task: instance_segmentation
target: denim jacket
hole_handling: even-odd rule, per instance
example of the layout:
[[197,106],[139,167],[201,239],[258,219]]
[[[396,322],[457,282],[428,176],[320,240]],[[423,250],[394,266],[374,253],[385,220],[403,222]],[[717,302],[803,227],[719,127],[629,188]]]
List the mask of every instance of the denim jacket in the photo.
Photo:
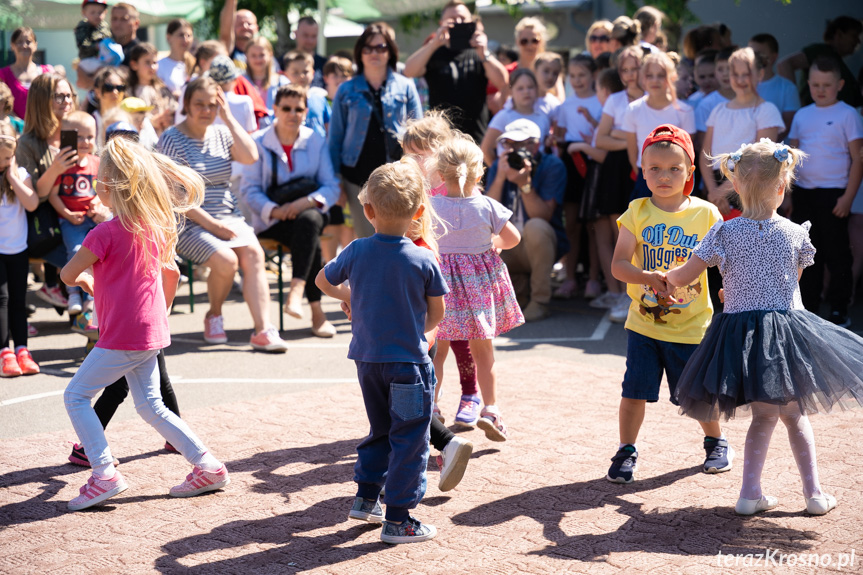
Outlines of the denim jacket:
[[257,234],[276,224],[277,220],[271,218],[272,210],[279,206],[267,197],[266,193],[271,184],[272,178],[273,160],[270,151],[275,152],[277,159],[277,185],[299,177],[307,177],[315,179],[321,187],[309,196],[321,205],[320,211],[325,212],[338,200],[340,193],[340,185],[333,172],[324,138],[307,127],[301,125],[299,136],[290,152],[294,171],[289,171],[286,154],[278,138],[275,125],[255,133],[252,137],[256,144],[259,158],[254,164],[244,166],[242,176],[240,194],[251,210],[252,216],[252,226]]
[[[372,106],[373,98],[370,87],[364,75],[360,74],[340,85],[334,99],[328,140],[332,164],[336,173],[340,173],[342,164],[352,167],[356,166],[364,143],[372,114]],[[387,79],[381,99],[385,129],[400,140],[404,130],[404,125],[407,119],[421,118],[423,114],[420,100],[413,81],[389,69],[387,73]],[[388,158],[389,162],[397,158]]]

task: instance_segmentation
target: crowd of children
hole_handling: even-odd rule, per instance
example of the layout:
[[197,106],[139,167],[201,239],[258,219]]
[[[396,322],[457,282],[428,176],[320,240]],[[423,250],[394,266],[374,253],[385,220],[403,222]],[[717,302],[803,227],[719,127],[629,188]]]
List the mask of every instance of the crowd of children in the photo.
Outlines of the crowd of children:
[[[863,209],[856,199],[863,180],[863,121],[859,112],[840,98],[847,85],[844,63],[823,50],[794,55],[792,68],[804,57],[808,104],[802,109],[794,83],[774,72],[780,46],[771,34],[755,34],[746,47],[730,45],[730,31],[700,26],[685,37],[684,57],[660,49],[662,14],[653,9],[591,27],[591,50],[568,58],[539,50],[542,40],[520,42],[525,53],[509,67],[508,90],[488,97],[498,108],[481,143],[455,129],[447,114],[432,110],[400,127],[402,159],[373,169],[358,199],[375,235],[354,241],[345,197],[329,210],[325,261],[314,283],[342,304],[353,334],[347,358],[354,360],[371,432],[357,447],[356,492],[348,517],[382,525],[381,540],[392,544],[431,540],[437,529],[411,516],[425,494],[430,442],[440,453],[440,490],[454,489],[466,471],[474,445],[446,428],[440,404],[445,361],[452,347],[462,387],[454,425],[481,429],[492,442],[511,440],[499,403],[493,339],[535,317],[523,313],[501,252],[519,246],[523,231],[514,212],[486,194],[486,168],[503,158],[502,138],[516,124],[538,134],[545,155],[559,156],[567,173],[561,204],[569,248],[556,298],[583,296],[627,329],[626,365],[619,408],[619,443],[605,478],[624,485],[635,480],[639,455],[637,440],[648,403],[657,402],[664,375],[673,404],[702,425],[705,474],[732,470],[735,453],[719,421],[751,409],[742,485],[734,511],[745,516],[773,508],[779,501],[762,493],[760,477],[772,430],[780,418],[787,427],[809,514],[827,514],[837,503],[819,484],[810,414],[863,403],[863,339],[845,329],[863,254],[851,249]],[[222,42],[202,42],[192,57],[193,29],[185,20],[173,20],[166,31],[171,53],[160,60],[155,46],[142,41],[120,47],[105,20],[104,0],[84,0],[76,35],[79,74],[92,76],[93,88],[80,110],[70,110],[76,96],[51,90],[55,110],[48,161],[33,175],[15,161],[21,122],[0,117],[0,369],[5,377],[40,373],[27,347],[28,213],[50,204],[64,245],[65,304],[77,330],[97,343],[66,388],[64,402],[79,441],[68,459],[93,471],[68,509],[85,510],[127,489],[103,430],[128,392],[137,410],[194,469],[170,494],[185,498],[228,485],[229,474],[180,417],[161,351],[171,344],[167,319],[179,278],[175,257],[178,223],[203,203],[204,182],[198,173],[152,151],[164,133],[170,141],[188,111],[179,105],[191,80],[215,85],[246,133],[272,125],[279,87],[292,83],[307,92],[306,108],[281,111],[302,114],[305,125],[326,139],[333,98],[354,70],[351,60],[337,54],[319,69],[324,87],[314,86],[317,64],[313,54],[295,49],[277,61],[266,38],[250,38],[240,67]],[[829,45],[842,32],[863,32],[860,21],[836,19],[825,38]],[[0,81],[0,115],[19,108],[12,89]],[[383,55],[390,47],[365,45],[369,54]],[[516,33],[540,29],[533,20],[516,28]],[[36,38],[31,29],[19,29],[12,38]],[[826,321],[818,316],[823,296],[830,308]],[[239,186],[237,169],[225,197]],[[588,278],[581,291],[579,266],[583,265]],[[560,84],[565,70],[570,90]]]

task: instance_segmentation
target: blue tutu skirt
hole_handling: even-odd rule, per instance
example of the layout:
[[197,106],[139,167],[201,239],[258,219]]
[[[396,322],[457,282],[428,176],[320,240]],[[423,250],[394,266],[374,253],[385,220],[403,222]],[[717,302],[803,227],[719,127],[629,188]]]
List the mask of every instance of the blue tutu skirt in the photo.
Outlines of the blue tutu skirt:
[[733,418],[739,409],[748,411],[747,404],[755,401],[779,405],[796,402],[803,414],[831,411],[836,406],[842,409],[863,405],[863,339],[851,332],[804,310],[759,310],[729,314],[722,313],[715,316],[702,342],[688,361],[677,385],[675,396],[681,413],[702,421]]

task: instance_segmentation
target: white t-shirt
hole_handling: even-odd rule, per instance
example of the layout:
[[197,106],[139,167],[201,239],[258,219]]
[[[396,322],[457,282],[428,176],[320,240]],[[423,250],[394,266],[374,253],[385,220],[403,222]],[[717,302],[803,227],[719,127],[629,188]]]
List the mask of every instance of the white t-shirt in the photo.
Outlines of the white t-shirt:
[[775,74],[770,80],[760,82],[757,87],[758,94],[765,100],[774,104],[780,112],[797,111],[800,107],[799,94],[797,88],[792,82],[785,78]]
[[717,90],[703,97],[695,108],[695,122],[697,131],[702,132],[706,132],[707,127],[706,122],[714,108],[721,103],[725,103],[729,101]]
[[622,129],[622,123],[629,103],[629,98],[626,90],[609,95],[602,109],[602,114],[607,115],[613,118],[613,129]]
[[[533,110],[538,113],[542,113],[546,115],[550,118],[554,118],[556,111],[561,104],[560,100],[551,93],[547,93],[546,95],[537,99]],[[512,99],[510,95],[502,108],[509,110],[513,109]]]
[[157,75],[164,83],[169,90],[173,93],[179,92],[183,87],[188,79],[186,72],[186,66],[185,62],[179,62],[168,57],[165,57],[157,62]]
[[637,150],[637,166],[641,168],[641,148],[648,134],[657,127],[664,124],[672,124],[691,134],[695,134],[695,123],[693,109],[684,102],[677,101],[673,102],[661,110],[657,110],[651,107],[647,103],[648,96],[644,96],[628,105],[621,130],[636,134]]
[[602,113],[602,107],[596,95],[584,99],[574,95],[569,97],[558,108],[554,117],[558,127],[566,129],[565,142],[581,142],[586,139],[581,134],[592,135],[595,130],[594,126],[577,110],[581,107],[587,109],[591,117],[598,122]]
[[754,143],[758,130],[777,127],[781,133],[785,128],[780,111],[771,103],[765,101],[754,107],[735,109],[728,108],[728,103],[722,103],[716,106],[711,113],[706,123],[708,128],[714,128],[710,148],[712,155],[734,152],[744,143]]
[[[27,250],[28,229],[26,211],[17,197],[9,201],[4,193],[0,198],[0,254],[7,255],[15,255]],[[18,166],[18,174],[20,181],[25,181],[30,177],[25,168]]]
[[[540,112],[535,112],[529,115],[522,114],[513,109],[508,110],[504,109],[496,114],[489,123],[488,128],[498,130],[503,134],[506,130],[506,126],[516,120],[524,118],[533,121],[540,128],[541,136],[541,142],[545,141],[550,131],[551,123],[548,115]],[[502,151],[498,145],[498,156]]]
[[849,143],[854,140],[863,139],[863,121],[855,109],[841,101],[830,106],[822,107],[812,104],[801,108],[795,115],[788,137],[799,141],[798,147],[810,156],[799,166],[797,173],[799,185],[804,188],[838,188],[843,189],[847,186],[851,160],[849,150]]

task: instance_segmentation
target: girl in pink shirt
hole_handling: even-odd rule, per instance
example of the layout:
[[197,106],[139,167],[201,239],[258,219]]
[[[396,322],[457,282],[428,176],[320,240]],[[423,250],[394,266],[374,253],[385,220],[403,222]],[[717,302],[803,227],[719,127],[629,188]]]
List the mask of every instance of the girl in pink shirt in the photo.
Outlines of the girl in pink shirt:
[[185,422],[165,407],[160,394],[157,353],[171,343],[167,313],[175,294],[179,276],[174,260],[177,231],[175,216],[200,205],[205,187],[198,174],[123,138],[115,138],[108,143],[102,155],[96,192],[103,204],[114,210],[115,219],[100,224],[88,234],[81,248],[62,270],[61,277],[68,286],[77,286],[94,295],[100,327],[100,337],[95,349],[89,354],[65,390],[64,398],[66,409],[81,443],[86,448],[93,471],[92,476],[67,507],[74,511],[93,506],[127,489],[127,482],[115,468],[102,426],[91,404],[92,399],[105,387],[125,376],[139,414],[185,457],[194,467],[184,482],[170,489],[170,496],[187,497],[218,489],[230,483],[227,470],[206,448]]

